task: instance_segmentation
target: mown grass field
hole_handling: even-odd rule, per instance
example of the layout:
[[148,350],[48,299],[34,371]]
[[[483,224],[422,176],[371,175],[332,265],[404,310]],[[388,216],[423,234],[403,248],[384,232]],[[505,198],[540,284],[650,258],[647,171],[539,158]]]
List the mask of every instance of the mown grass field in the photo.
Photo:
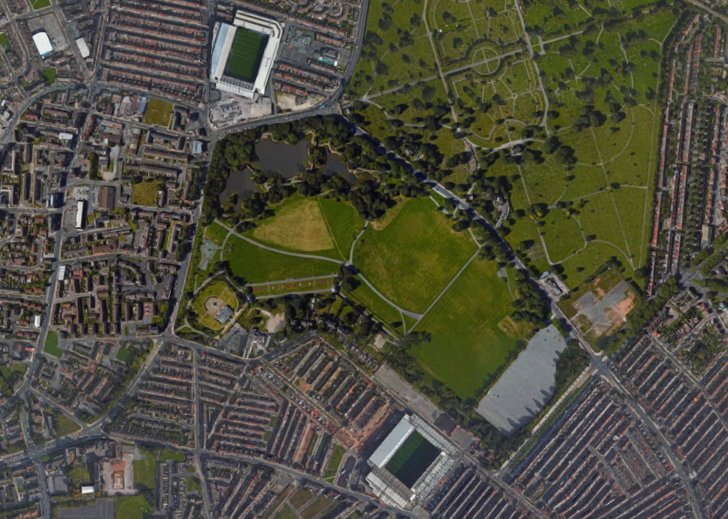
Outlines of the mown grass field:
[[263,222],[250,232],[251,237],[260,242],[290,250],[305,252],[314,252],[329,251],[334,249],[335,245],[328,228],[317,199],[304,197],[286,200],[274,208],[275,216]]
[[432,309],[418,324],[416,330],[430,332],[431,341],[415,347],[409,351],[425,369],[452,389],[463,399],[477,397],[485,380],[503,365],[511,351],[516,348],[518,340],[526,339],[532,332],[531,326],[514,323],[509,317],[512,312],[512,299],[505,281],[498,277],[495,262],[475,259]]
[[162,181],[156,180],[150,180],[132,184],[132,203],[137,205],[146,206],[155,206],[157,201],[158,193]]
[[115,504],[114,508],[115,512],[115,519],[145,519],[153,511],[151,506],[143,496],[137,495],[132,496],[123,496],[115,498]]
[[42,70],[42,74],[47,84],[51,85],[55,83],[57,79],[57,69],[54,67],[47,67]]
[[155,490],[157,487],[157,451],[152,449],[140,448],[141,452],[144,456],[143,459],[136,459],[133,461],[134,481],[135,488],[140,489],[146,489]]
[[423,312],[476,250],[476,246],[467,234],[453,231],[451,221],[437,211],[432,201],[427,198],[407,200],[392,221],[378,230],[373,227],[368,228],[358,241],[354,253],[354,264],[381,293],[404,309],[415,312]]
[[353,242],[356,236],[362,228],[364,224],[363,220],[351,204],[338,201],[332,198],[318,197],[317,199],[321,213],[335,246],[337,252],[342,259],[348,259],[349,253]]
[[144,116],[144,123],[152,125],[157,125],[165,127],[169,126],[171,116],[173,109],[173,105],[166,101],[155,98],[149,98]]
[[396,333],[402,333],[404,329],[402,324],[403,318],[402,314],[395,308],[376,294],[369,286],[362,282],[354,291],[348,292],[345,295],[353,301],[366,307],[378,321],[382,322],[386,327]]
[[337,263],[324,260],[301,258],[267,250],[245,241],[235,236],[230,236],[221,255],[223,260],[229,261],[233,273],[251,283],[257,283],[332,274],[338,272],[339,267]]
[[2,32],[0,32],[0,47],[2,47],[7,50],[11,47],[9,38],[6,33]]
[[51,0],[29,0],[32,8],[36,10],[42,9],[50,6],[51,4]]
[[59,358],[63,356],[63,352],[58,346],[58,336],[57,332],[49,330],[47,334],[44,346],[44,351]]
[[205,228],[204,233],[204,238],[212,242],[218,246],[222,246],[224,240],[229,231],[219,224],[215,222],[213,222]]

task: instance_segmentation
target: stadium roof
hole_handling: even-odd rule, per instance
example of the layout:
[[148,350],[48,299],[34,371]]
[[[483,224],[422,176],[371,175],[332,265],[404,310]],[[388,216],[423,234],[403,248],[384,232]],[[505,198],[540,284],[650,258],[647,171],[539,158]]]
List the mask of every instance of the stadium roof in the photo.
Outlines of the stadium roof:
[[404,417],[383,441],[374,452],[369,459],[371,463],[380,468],[385,465],[414,430],[414,426]]
[[52,52],[53,47],[49,38],[46,32],[38,32],[32,36],[32,38],[40,55],[44,56]]

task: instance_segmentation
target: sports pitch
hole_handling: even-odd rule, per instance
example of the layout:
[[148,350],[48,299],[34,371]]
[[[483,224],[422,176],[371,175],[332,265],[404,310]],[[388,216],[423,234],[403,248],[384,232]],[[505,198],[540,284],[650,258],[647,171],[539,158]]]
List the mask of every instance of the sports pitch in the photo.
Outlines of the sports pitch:
[[439,455],[440,451],[423,437],[419,432],[413,431],[396,452],[386,465],[386,469],[402,482],[406,487],[411,487]]
[[248,82],[255,81],[265,48],[269,36],[244,28],[238,27],[235,35],[225,67],[224,74],[237,79]]

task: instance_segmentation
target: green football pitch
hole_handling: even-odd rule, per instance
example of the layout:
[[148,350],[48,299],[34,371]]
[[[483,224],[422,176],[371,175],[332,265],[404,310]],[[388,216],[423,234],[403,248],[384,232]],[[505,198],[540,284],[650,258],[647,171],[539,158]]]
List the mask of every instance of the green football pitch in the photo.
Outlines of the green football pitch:
[[226,64],[224,74],[243,81],[249,82],[253,82],[256,77],[268,38],[268,36],[257,32],[242,28],[237,28],[236,32]]

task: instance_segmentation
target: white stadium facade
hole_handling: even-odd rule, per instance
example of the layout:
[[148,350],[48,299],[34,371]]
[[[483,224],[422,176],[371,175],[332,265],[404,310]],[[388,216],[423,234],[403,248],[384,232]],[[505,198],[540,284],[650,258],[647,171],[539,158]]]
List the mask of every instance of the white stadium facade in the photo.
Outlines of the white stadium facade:
[[[211,61],[210,78],[217,89],[252,99],[256,94],[260,95],[264,94],[275,60],[283,33],[284,24],[252,13],[238,10],[236,14],[232,25],[220,22],[216,23],[214,30]],[[267,40],[255,78],[249,82],[225,74],[237,30],[242,29],[255,32],[266,36]]]

